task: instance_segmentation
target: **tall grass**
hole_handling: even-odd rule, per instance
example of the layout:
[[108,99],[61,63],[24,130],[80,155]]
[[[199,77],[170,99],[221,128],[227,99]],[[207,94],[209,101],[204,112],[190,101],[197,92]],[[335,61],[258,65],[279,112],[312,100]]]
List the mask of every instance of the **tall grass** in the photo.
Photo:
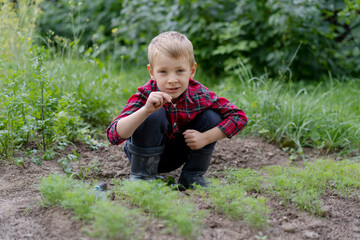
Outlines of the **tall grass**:
[[57,94],[62,95],[67,92],[73,92],[76,99],[80,99],[85,106],[82,109],[81,116],[94,127],[100,127],[103,129],[115,118],[125,104],[128,98],[134,93],[138,87],[146,82],[148,74],[145,66],[141,69],[132,68],[130,72],[122,67],[121,63],[104,62],[95,58],[65,58],[55,57],[53,60],[48,62],[47,68],[52,69],[50,75],[54,80],[54,90]]
[[27,0],[23,1],[16,1],[15,3],[11,1],[1,1],[0,6],[0,50],[2,58],[12,62],[12,64],[21,66],[26,61],[24,53],[28,52],[28,50],[31,46],[31,44],[34,40],[35,26],[36,19],[41,9],[37,8],[38,0],[33,1]]
[[284,147],[289,147],[297,150],[300,156],[303,156],[302,147],[309,146],[330,152],[335,151],[350,152],[360,147],[360,111],[359,107],[360,85],[360,79],[351,79],[344,81],[338,81],[330,77],[326,82],[322,82],[316,85],[299,83],[285,82],[279,79],[269,79],[265,76],[248,78],[241,75],[237,78],[229,78],[214,88],[220,94],[228,98],[244,109],[249,118],[249,122],[246,132],[252,134],[257,134],[275,142]]

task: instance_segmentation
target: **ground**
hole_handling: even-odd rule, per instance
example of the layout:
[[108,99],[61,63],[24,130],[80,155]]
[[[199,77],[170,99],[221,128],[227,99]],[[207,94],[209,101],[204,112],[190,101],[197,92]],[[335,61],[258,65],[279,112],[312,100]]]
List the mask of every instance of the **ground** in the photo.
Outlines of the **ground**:
[[[0,239],[90,239],[81,230],[85,226],[79,221],[74,219],[73,214],[58,207],[45,208],[41,204],[41,195],[37,188],[41,178],[52,172],[62,172],[60,165],[56,160],[44,161],[40,167],[26,158],[23,168],[0,161]],[[314,216],[291,205],[284,206],[280,204],[279,200],[268,196],[267,204],[272,210],[269,219],[269,227],[261,231],[251,229],[242,221],[229,220],[225,215],[213,211],[210,206],[201,204],[201,199],[192,199],[197,203],[199,209],[207,209],[210,213],[204,221],[204,227],[199,238],[203,240],[214,239],[228,240],[242,239],[360,239],[360,202],[342,198],[336,195],[326,194],[322,198],[327,212],[324,217]],[[290,164],[289,155],[276,146],[256,137],[243,137],[230,140],[222,140],[218,142],[213,156],[211,165],[207,173],[208,177],[222,177],[221,170],[232,167],[239,168],[250,168],[257,169],[269,165],[280,165],[285,166]],[[102,164],[100,172],[96,175],[99,180],[109,183],[112,178],[127,178],[129,174],[129,164],[122,149],[122,145],[101,147],[93,152],[87,145],[68,146],[61,154],[69,153],[76,148],[81,157],[83,164],[86,165],[95,160]],[[152,226],[148,226],[144,239],[177,239],[176,237],[164,234],[157,234],[162,227],[160,223],[155,222]],[[312,150],[307,153],[310,161],[318,157]],[[169,174],[175,177],[179,176],[179,171]]]

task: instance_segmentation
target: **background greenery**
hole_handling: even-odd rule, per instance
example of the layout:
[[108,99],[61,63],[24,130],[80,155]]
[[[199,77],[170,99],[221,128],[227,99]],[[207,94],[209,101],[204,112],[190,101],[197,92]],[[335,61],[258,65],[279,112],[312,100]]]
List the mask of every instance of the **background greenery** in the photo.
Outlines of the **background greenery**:
[[93,56],[110,56],[114,59],[129,59],[143,65],[146,61],[146,46],[152,38],[163,31],[176,30],[184,33],[193,41],[197,62],[212,74],[237,72],[239,58],[257,75],[266,72],[273,77],[290,71],[293,79],[305,79],[317,80],[322,76],[327,76],[329,71],[336,76],[350,75],[357,76],[360,72],[360,32],[359,1],[339,0],[291,0],[201,0],[184,1],[180,0],[113,0],[75,1],[61,0],[55,1],[45,0],[40,5],[42,12],[37,20],[40,34],[45,41],[49,38],[56,43],[56,47],[62,44],[60,39],[66,38],[78,44],[80,53],[87,51]]
[[[0,18],[6,24],[0,25],[0,88],[0,155],[21,165],[23,160],[15,158],[17,150],[34,143],[40,151],[28,153],[38,157],[32,160],[37,163],[42,159],[52,159],[55,155],[55,150],[73,142],[85,142],[95,149],[98,145],[90,136],[105,138],[105,129],[121,110],[129,97],[149,78],[146,68],[146,47],[150,39],[160,31],[172,29],[184,31],[194,43],[197,59],[203,67],[197,71],[196,78],[218,94],[225,97],[244,110],[250,120],[243,134],[260,135],[290,151],[294,159],[301,157],[305,159],[302,148],[308,146],[324,151],[345,154],[351,153],[360,147],[360,83],[359,78],[353,78],[350,74],[356,74],[359,65],[351,67],[358,59],[356,41],[357,27],[359,3],[346,1],[332,5],[328,2],[298,1],[294,3],[286,1],[151,1],[102,1],[84,2],[60,1],[22,1],[15,5],[10,1],[1,1]],[[312,19],[315,14],[323,25],[333,29],[330,35],[320,35]],[[325,18],[325,6],[339,9],[328,14],[336,13],[338,25]],[[271,31],[271,21],[284,19],[275,32]],[[348,29],[343,39],[336,39],[342,27]],[[311,82],[302,79],[308,72],[316,81]],[[285,37],[282,27],[287,24],[289,38]],[[336,61],[336,68],[331,67],[330,61]],[[342,51],[350,53],[343,59]],[[282,51],[280,55],[274,53]]]

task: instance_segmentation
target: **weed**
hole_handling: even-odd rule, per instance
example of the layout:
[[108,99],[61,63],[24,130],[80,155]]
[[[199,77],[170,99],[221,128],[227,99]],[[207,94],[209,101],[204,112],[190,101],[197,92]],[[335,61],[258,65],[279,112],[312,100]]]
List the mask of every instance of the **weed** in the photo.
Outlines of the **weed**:
[[24,159],[21,157],[16,158],[14,159],[14,163],[19,167],[22,167],[20,166],[24,165]]
[[57,160],[59,163],[62,169],[66,174],[71,175],[73,172],[73,167],[72,167],[70,159],[67,157],[62,157]]
[[[87,168],[83,168],[81,161],[81,157],[79,153],[77,153],[74,149],[73,153],[69,154],[65,157],[58,159],[58,161],[64,172],[68,174],[71,177],[76,177],[82,180],[83,180],[87,177],[90,172],[90,170],[92,170],[96,172],[100,171],[100,168],[101,164],[99,164],[97,159],[92,160],[92,161]],[[78,167],[79,171],[74,173],[73,168],[71,162],[77,162]]]
[[81,109],[85,107],[80,100],[76,100],[73,93],[66,93],[59,99],[58,104],[57,111],[54,116],[54,127],[55,137],[54,141],[71,142],[83,142],[87,141],[88,135],[88,125],[84,123],[82,118],[80,117]]
[[37,17],[39,13],[38,2],[40,1],[34,1],[24,0],[26,1],[16,2],[16,9],[13,2],[2,1],[0,5],[0,22],[2,23],[0,26],[0,46],[2,55],[7,57],[6,58],[12,61],[17,65],[21,66],[25,61],[23,53],[28,51],[31,46],[33,36],[36,28],[35,23]]
[[43,159],[46,160],[50,160],[54,159],[54,158],[56,154],[56,152],[51,148],[52,149],[47,149],[43,154]]

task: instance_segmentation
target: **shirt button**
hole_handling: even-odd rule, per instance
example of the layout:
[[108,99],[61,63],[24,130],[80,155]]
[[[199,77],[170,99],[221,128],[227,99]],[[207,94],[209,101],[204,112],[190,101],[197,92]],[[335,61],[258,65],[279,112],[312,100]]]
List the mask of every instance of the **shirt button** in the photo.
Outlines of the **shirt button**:
[[175,104],[173,104],[174,109],[177,105]]
[[175,128],[177,124],[175,123],[173,125]]

